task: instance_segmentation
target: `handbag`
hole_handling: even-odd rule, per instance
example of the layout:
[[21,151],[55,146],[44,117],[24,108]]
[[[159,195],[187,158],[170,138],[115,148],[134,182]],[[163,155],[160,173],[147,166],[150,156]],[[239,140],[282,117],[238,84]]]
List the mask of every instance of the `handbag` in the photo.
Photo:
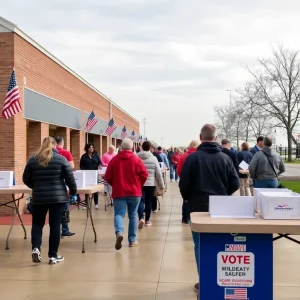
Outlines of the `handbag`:
[[263,151],[262,151],[265,155],[266,156],[269,163],[272,169],[275,174],[276,177],[278,181],[278,185],[277,188],[284,188],[286,187],[282,185],[279,181],[279,179],[274,167],[269,159],[268,155]]
[[163,196],[164,192],[164,189],[163,189],[158,186],[157,185],[154,192],[154,196],[156,197],[161,196]]

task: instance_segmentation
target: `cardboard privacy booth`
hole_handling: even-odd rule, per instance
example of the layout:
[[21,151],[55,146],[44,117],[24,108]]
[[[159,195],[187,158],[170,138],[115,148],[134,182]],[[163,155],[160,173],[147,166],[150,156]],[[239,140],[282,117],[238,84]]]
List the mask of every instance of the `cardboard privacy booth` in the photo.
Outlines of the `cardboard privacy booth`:
[[76,182],[77,188],[84,188],[86,184],[85,183],[85,174],[86,173],[82,172],[75,171],[74,173],[74,177]]
[[0,171],[0,188],[5,188],[13,186],[13,184],[14,172],[12,171]]
[[254,200],[254,196],[209,196],[209,213],[212,218],[255,218]]
[[288,189],[284,189],[268,188],[255,188],[253,189],[254,193],[255,209],[255,210],[257,213],[261,213],[261,200],[262,196],[261,194],[262,192],[279,193],[292,193],[292,191]]
[[262,192],[261,205],[261,216],[265,219],[300,219],[300,194],[292,193],[278,193]]
[[97,185],[98,183],[98,170],[79,170],[74,173],[80,173],[84,172],[85,174],[85,185],[88,186],[93,185]]

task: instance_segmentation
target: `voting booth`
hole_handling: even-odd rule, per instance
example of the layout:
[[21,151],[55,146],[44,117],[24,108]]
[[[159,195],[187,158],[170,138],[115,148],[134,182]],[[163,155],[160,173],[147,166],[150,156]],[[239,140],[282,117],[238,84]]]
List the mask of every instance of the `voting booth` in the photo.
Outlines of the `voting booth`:
[[13,186],[14,176],[14,172],[12,171],[0,171],[0,188],[5,188]]
[[[217,196],[210,196],[209,203],[209,213],[191,213],[192,231],[198,233],[199,245],[199,299],[203,300],[220,299],[253,300],[273,300],[273,242],[278,239],[285,238],[299,244],[299,242],[288,235],[299,232],[300,223],[299,219],[300,203],[300,195],[289,191],[281,191],[281,189],[272,189],[272,191],[258,191],[261,195],[262,213],[266,219],[255,213],[256,201],[255,197]],[[277,232],[278,236],[273,238]]]
[[98,184],[98,170],[78,170],[74,172],[74,176],[78,187],[83,187],[87,186],[96,185]]

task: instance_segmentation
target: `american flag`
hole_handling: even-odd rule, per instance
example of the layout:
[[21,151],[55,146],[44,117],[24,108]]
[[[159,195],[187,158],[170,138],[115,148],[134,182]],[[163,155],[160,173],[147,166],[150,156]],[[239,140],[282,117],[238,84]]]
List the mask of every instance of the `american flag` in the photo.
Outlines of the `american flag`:
[[225,299],[245,300],[247,299],[247,289],[245,288],[225,288]]
[[106,134],[110,136],[114,131],[117,127],[117,126],[114,122],[113,118],[109,121],[108,126],[105,132],[106,132]]
[[126,126],[124,126],[121,133],[121,139],[124,140],[126,138],[127,134]]
[[85,129],[88,132],[93,128],[98,121],[98,120],[95,115],[93,111],[92,111],[88,118]]
[[142,136],[139,136],[139,142],[140,144],[144,141],[143,140]]
[[13,71],[10,78],[8,89],[5,100],[2,112],[3,119],[7,119],[13,116],[22,110],[20,103],[20,95],[18,87],[16,77],[14,69]]
[[133,130],[130,137],[133,141],[135,137],[135,134],[134,130]]

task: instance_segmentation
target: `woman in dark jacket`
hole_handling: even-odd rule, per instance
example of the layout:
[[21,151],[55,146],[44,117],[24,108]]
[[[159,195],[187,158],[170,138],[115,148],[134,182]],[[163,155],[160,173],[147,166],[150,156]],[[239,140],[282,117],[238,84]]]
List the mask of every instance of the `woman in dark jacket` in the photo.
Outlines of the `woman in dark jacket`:
[[51,137],[45,137],[40,148],[34,156],[30,158],[25,168],[23,175],[23,181],[28,187],[32,189],[32,202],[33,206],[32,211],[32,261],[39,264],[42,260],[41,255],[42,233],[47,213],[49,210],[49,220],[50,232],[48,257],[49,255],[49,264],[55,264],[64,260],[64,257],[57,254],[58,249],[60,242],[61,223],[66,204],[69,200],[66,185],[69,187],[71,197],[76,201],[76,196],[77,188],[71,167],[67,160],[63,156],[59,155],[56,149],[56,141]]
[[[86,144],[84,149],[85,153],[81,156],[80,163],[80,169],[83,170],[97,170],[101,167],[102,163],[100,158],[94,148],[94,144],[90,143],[89,143],[87,144]],[[94,193],[94,198],[95,208],[97,209],[99,208],[98,203],[98,192]],[[86,201],[87,203],[88,198],[88,194],[85,194]],[[83,207],[84,210],[87,207]]]
[[[237,154],[238,164],[239,164],[243,161],[244,161],[249,165],[253,156],[253,155],[250,151],[249,143],[245,142],[241,144],[241,151]],[[249,175],[239,173],[240,183],[240,195],[243,196],[251,196],[251,194],[249,184]]]

